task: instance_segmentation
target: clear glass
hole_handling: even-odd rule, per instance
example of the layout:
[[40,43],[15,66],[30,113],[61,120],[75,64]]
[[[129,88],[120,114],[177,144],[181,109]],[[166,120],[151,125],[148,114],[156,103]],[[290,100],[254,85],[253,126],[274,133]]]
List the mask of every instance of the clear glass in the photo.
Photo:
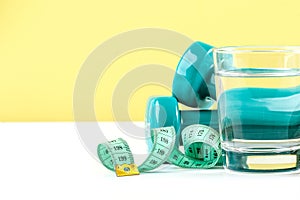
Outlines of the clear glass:
[[300,154],[300,47],[271,47],[249,46],[243,46],[239,47],[232,47],[214,48],[214,59],[217,100],[218,104],[219,126],[221,137],[221,144],[223,152],[223,164],[226,169],[243,172],[299,172]]

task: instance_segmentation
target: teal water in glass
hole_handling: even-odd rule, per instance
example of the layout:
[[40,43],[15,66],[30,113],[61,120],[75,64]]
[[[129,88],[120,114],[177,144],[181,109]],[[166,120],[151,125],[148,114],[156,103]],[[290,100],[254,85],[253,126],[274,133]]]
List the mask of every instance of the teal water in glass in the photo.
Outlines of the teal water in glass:
[[240,69],[217,74],[217,83],[220,90],[218,100],[218,110],[223,153],[224,155],[224,164],[227,169],[238,171],[257,171],[261,172],[270,171],[290,171],[299,169],[300,151],[300,74],[299,70],[256,69]]

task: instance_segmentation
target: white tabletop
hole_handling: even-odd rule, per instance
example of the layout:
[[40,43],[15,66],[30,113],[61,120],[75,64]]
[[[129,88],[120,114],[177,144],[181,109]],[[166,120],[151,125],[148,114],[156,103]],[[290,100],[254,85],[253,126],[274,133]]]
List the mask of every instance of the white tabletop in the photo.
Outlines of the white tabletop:
[[[222,169],[196,170],[181,169],[173,166],[166,166],[159,171],[142,174],[138,176],[116,178],[114,173],[109,171],[88,153],[81,143],[74,122],[62,122],[60,123],[0,123],[0,200],[15,199],[100,199],[106,198],[113,199],[117,198],[128,199],[144,198],[149,199],[160,199],[164,198],[171,199],[201,199],[205,198],[220,199],[261,199],[285,199],[292,198],[299,199],[300,174],[229,174]],[[146,149],[146,145],[136,144],[133,148],[135,152],[137,147]],[[106,123],[105,127],[114,130],[113,123]]]

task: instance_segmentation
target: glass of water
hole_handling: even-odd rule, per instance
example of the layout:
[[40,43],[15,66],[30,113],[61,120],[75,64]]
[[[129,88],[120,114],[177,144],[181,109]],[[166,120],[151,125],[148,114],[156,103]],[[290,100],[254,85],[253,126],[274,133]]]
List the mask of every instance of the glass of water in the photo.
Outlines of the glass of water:
[[214,59],[219,121],[219,128],[221,137],[223,154],[223,164],[225,169],[243,172],[299,172],[300,166],[300,47],[272,47],[250,46],[243,46],[239,47],[223,47],[214,49]]

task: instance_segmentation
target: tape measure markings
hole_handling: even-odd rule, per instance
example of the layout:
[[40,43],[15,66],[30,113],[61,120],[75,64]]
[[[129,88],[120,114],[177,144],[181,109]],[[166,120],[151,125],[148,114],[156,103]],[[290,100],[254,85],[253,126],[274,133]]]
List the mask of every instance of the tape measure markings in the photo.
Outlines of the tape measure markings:
[[97,152],[98,152],[98,156],[105,167],[111,170],[114,170],[114,166],[118,165],[129,164],[134,163],[131,151],[126,141],[120,138],[117,139],[103,144],[99,144]]
[[97,150],[100,160],[106,168],[116,171],[117,176],[123,176],[139,174],[139,172],[145,172],[156,169],[166,161],[177,166],[185,168],[210,168],[219,163],[221,153],[219,133],[213,129],[207,126],[198,124],[194,124],[189,126],[182,130],[182,138],[184,146],[185,154],[180,151],[178,147],[174,148],[176,141],[176,133],[173,126],[169,127],[156,128],[150,130],[151,137],[153,141],[153,146],[149,155],[143,163],[138,168],[134,163],[134,159],[130,149],[126,141],[120,138],[103,144],[99,144]]
[[176,135],[174,127],[167,127],[163,128],[151,129],[151,134],[153,137],[153,144],[154,144],[152,149],[151,152],[147,158],[141,165],[139,168],[140,171],[143,172],[149,171],[155,169],[165,162],[169,156],[172,151],[173,150],[176,139]]
[[145,161],[138,167],[134,164],[134,159],[129,147],[126,141],[120,138],[103,144],[98,144],[98,156],[105,167],[111,170],[115,170],[118,176],[122,176],[139,174],[139,172],[144,172],[149,171],[155,169],[165,162],[174,148],[174,146],[176,139],[176,135],[174,127],[162,127],[164,128],[151,129],[151,135],[153,136],[154,144],[151,152]]
[[[219,145],[220,143],[219,133],[213,129],[207,126],[198,124],[194,124],[187,127],[182,130],[182,138],[184,146],[185,152],[187,154],[184,154],[180,151],[178,149],[174,149],[168,161],[173,164],[180,167],[189,168],[210,168],[214,166],[218,163],[219,159],[221,156],[221,150]],[[199,156],[198,152],[198,148],[200,151],[202,148],[202,152]]]

